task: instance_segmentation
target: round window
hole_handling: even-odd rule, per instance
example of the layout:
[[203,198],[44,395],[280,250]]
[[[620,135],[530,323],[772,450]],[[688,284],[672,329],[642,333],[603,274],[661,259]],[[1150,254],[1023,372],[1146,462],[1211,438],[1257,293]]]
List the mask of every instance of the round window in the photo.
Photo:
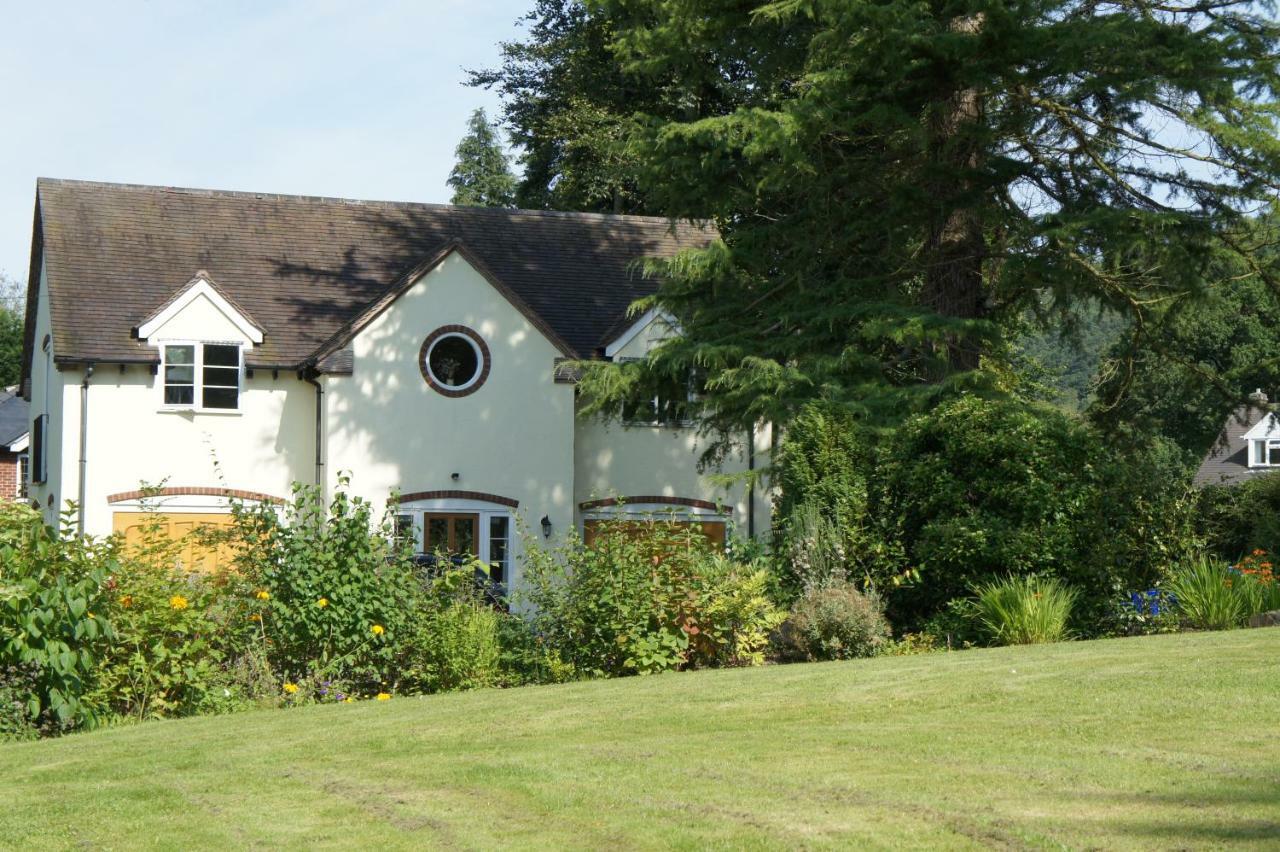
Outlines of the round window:
[[489,369],[489,353],[484,341],[471,329],[460,326],[445,326],[435,331],[424,341],[420,354],[420,368],[427,383],[437,391],[447,396],[464,396],[477,390],[487,377]]

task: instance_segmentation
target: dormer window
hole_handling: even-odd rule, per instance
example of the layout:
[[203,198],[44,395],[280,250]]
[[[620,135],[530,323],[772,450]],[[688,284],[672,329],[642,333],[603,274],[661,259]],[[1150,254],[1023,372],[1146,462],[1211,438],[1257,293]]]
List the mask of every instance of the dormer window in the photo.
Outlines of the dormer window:
[[1264,440],[1253,440],[1249,442],[1251,447],[1249,466],[1254,467],[1265,467],[1280,466],[1280,439],[1266,439]]
[[238,411],[242,369],[242,347],[235,343],[178,342],[163,345],[163,404],[165,408],[216,411]]

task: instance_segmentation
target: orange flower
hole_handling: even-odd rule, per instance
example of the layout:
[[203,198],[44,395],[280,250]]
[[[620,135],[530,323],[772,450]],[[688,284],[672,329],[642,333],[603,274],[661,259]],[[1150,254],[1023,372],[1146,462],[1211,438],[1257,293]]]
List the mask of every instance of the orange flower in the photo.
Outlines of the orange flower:
[[125,608],[129,608],[134,604],[134,599],[132,595],[127,594],[120,597],[119,600],[120,605]]

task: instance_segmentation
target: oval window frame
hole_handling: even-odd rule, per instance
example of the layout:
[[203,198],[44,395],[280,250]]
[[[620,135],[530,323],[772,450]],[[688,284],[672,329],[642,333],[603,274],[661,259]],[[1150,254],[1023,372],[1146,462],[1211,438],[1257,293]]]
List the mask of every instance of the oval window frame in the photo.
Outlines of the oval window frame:
[[[444,396],[451,398],[464,397],[476,392],[486,381],[489,375],[491,366],[490,352],[483,338],[471,328],[460,325],[445,325],[431,332],[424,341],[418,353],[418,364],[420,372],[428,385],[434,390]],[[477,353],[478,361],[478,371],[467,384],[456,386],[447,385],[434,376],[429,365],[429,356],[434,346],[442,340],[455,337],[465,339]]]

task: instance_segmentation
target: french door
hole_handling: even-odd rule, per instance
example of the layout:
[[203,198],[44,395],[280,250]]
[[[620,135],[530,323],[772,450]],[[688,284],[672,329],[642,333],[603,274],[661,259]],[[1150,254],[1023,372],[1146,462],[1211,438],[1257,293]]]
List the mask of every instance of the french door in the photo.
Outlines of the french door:
[[479,515],[474,513],[449,513],[425,512],[423,525],[424,543],[423,551],[429,555],[441,551],[450,556],[463,555],[479,556]]

